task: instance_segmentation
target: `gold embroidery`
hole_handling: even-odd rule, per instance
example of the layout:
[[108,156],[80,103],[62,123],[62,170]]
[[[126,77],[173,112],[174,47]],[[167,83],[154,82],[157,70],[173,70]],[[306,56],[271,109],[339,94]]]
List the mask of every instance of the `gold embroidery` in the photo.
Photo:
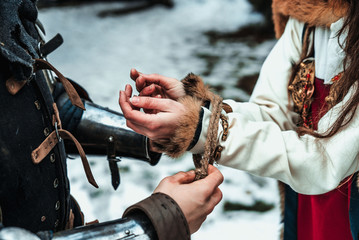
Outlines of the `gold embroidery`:
[[289,85],[288,89],[291,93],[292,98],[294,103],[294,111],[301,115],[304,127],[312,129],[313,125],[310,113],[310,107],[313,100],[312,98],[314,91],[315,67],[314,62],[314,58],[307,58],[300,63],[300,67],[294,78],[293,82]]
[[333,83],[331,87],[330,86],[330,91],[328,95],[325,99],[330,109],[334,104],[338,96],[337,97],[338,87],[338,83],[341,78],[342,78],[343,72],[341,72],[331,79],[331,80]]

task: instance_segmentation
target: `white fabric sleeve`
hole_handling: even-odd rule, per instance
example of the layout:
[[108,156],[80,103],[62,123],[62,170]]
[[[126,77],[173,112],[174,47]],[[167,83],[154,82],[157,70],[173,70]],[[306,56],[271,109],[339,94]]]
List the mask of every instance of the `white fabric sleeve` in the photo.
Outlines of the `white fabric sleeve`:
[[[292,61],[298,60],[301,49],[301,36],[303,24],[295,20],[290,19],[283,35],[271,52],[263,65],[258,82],[249,103],[237,103],[233,101],[225,101],[233,108],[233,113],[229,113],[229,130],[228,139],[223,142],[220,137],[223,131],[220,123],[218,143],[224,147],[219,164],[246,171],[256,175],[274,178],[286,183],[296,191],[303,194],[321,194],[336,188],[343,179],[358,170],[359,159],[358,155],[359,147],[359,117],[357,113],[352,121],[333,137],[326,139],[318,139],[308,135],[299,138],[294,129],[294,123],[298,115],[287,110],[291,108],[287,91],[288,79],[290,75]],[[336,118],[341,109],[340,103],[327,113],[318,124],[318,131],[325,131]],[[207,128],[203,127],[199,140],[194,148],[198,152],[202,152],[207,133]],[[209,120],[210,112],[205,110],[202,123]],[[349,99],[348,95],[343,102]],[[208,123],[202,125],[208,127]]]

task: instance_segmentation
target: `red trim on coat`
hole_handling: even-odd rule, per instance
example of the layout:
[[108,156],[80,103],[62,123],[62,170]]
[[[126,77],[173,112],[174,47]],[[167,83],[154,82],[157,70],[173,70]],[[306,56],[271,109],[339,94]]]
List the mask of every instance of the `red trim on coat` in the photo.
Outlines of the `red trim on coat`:
[[[297,230],[298,240],[352,240],[349,219],[350,193],[351,185],[351,181],[348,181],[339,188],[335,189],[327,193],[319,195],[308,195],[298,194]],[[330,85],[324,85],[323,80],[316,78],[315,81],[315,86],[314,99],[311,106],[313,123],[314,129],[317,129],[318,121],[327,111],[327,106],[324,99],[329,93]]]

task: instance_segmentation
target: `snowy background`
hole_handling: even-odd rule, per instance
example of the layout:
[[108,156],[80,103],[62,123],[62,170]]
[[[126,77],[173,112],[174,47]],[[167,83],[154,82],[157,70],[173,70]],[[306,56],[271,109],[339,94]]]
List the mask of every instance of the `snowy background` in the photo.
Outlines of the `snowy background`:
[[[104,3],[40,9],[39,18],[45,26],[48,40],[57,33],[61,33],[65,41],[59,49],[50,55],[48,60],[65,75],[73,79],[86,88],[94,102],[120,112],[118,104],[118,92],[128,83],[133,84],[128,76],[131,68],[147,73],[158,73],[180,79],[190,72],[202,75],[207,83],[211,85],[224,97],[245,100],[249,98],[249,92],[239,87],[244,84],[240,80],[253,78],[257,74],[265,57],[275,43],[273,39],[255,42],[250,40],[242,41],[225,41],[220,39],[215,41],[209,37],[208,32],[225,33],[234,32],[248,24],[259,24],[263,20],[261,15],[253,11],[251,5],[245,0],[175,0],[175,6],[171,9],[158,5],[143,11],[113,16],[102,17],[98,15],[110,10],[123,9],[133,6],[131,2]],[[257,239],[278,239],[280,224],[277,187],[274,180],[255,177],[240,171],[218,165],[226,180],[220,187],[224,196],[222,201],[209,216],[199,231],[192,236],[193,240],[236,239],[246,240]],[[101,188],[95,189],[88,184],[78,158],[68,161],[68,170],[70,177],[72,193],[79,202],[88,222],[94,220],[105,221],[119,218],[126,207],[150,195],[161,179],[166,176],[193,168],[191,156],[186,155],[176,160],[163,156],[159,164],[154,167],[142,162],[124,158],[120,164],[121,184],[116,192],[112,189],[109,169],[105,156],[88,156],[96,179]]]

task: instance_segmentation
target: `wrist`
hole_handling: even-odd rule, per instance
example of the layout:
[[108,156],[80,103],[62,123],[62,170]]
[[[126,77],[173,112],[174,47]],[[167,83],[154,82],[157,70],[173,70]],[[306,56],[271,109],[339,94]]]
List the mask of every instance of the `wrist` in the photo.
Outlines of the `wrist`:
[[175,158],[180,156],[186,151],[193,140],[196,132],[197,127],[200,117],[200,112],[202,103],[199,99],[189,96],[182,97],[178,101],[185,107],[185,111],[182,116],[179,117],[177,125],[173,135],[168,139],[164,139],[153,141],[151,145],[154,151],[161,152],[165,153],[171,157]]

